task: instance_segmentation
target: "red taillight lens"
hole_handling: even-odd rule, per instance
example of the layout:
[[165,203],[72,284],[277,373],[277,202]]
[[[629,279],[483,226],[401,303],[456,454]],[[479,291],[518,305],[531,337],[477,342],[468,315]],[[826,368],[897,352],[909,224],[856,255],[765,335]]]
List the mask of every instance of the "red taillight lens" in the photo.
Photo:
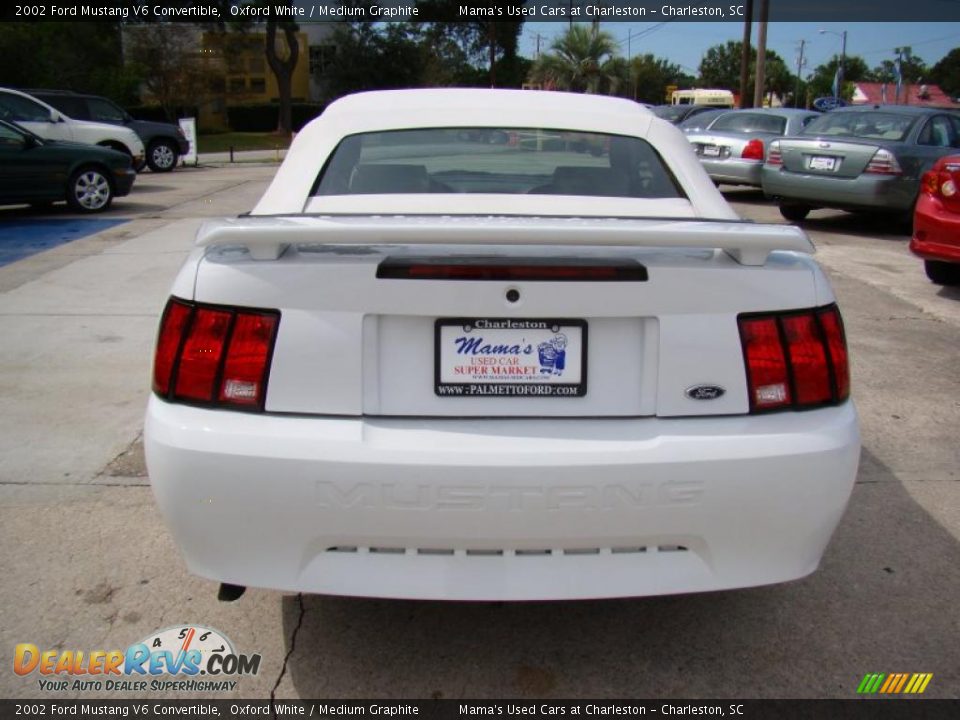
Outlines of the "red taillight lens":
[[765,163],[771,166],[782,166],[783,163],[781,151],[779,142],[775,141],[770,144]]
[[751,409],[768,409],[791,406],[791,397],[785,355],[778,328],[776,318],[740,319],[740,332],[746,360]]
[[185,328],[192,312],[192,307],[177,300],[171,300],[163,313],[154,361],[153,390],[164,397],[169,393],[171,376],[183,334]]
[[217,306],[198,306],[176,299],[171,299],[164,313],[157,344],[154,366],[153,390],[166,399],[262,410],[265,397],[269,361],[279,321],[279,313],[272,311],[248,310]]
[[219,401],[244,406],[262,406],[269,357],[277,322],[277,316],[268,314],[238,314],[228,349],[219,394]]
[[764,145],[762,139],[750,139],[740,155],[743,159],[764,160]]
[[818,311],[818,316],[825,336],[833,370],[837,394],[837,401],[843,401],[849,396],[850,388],[850,381],[848,355],[842,319],[837,308],[833,306]]
[[201,308],[196,311],[181,353],[174,393],[175,397],[191,400],[208,401],[213,399],[215,382],[232,316],[230,312]]
[[835,305],[815,310],[752,315],[738,319],[745,360],[751,411],[791,408],[798,409],[842,402],[849,396],[849,372],[846,346],[840,314]]
[[818,322],[813,314],[805,314],[783,317],[782,321],[794,382],[797,403],[801,405],[812,405],[828,402],[832,399],[829,371],[823,339]]
[[939,172],[930,170],[923,174],[921,181],[921,192],[928,195],[935,197],[939,196],[940,181]]

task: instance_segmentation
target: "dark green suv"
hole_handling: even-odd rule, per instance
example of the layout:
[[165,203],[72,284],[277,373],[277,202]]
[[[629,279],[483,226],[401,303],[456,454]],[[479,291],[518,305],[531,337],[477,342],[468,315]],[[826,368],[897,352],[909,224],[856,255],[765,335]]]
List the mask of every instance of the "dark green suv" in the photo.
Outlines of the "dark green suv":
[[132,129],[141,139],[146,150],[145,163],[154,172],[168,172],[175,168],[180,157],[189,151],[189,142],[178,125],[150,121],[136,120],[122,108],[110,100],[102,97],[65,91],[43,90],[28,90],[30,94],[75,119],[88,120],[126,126]]

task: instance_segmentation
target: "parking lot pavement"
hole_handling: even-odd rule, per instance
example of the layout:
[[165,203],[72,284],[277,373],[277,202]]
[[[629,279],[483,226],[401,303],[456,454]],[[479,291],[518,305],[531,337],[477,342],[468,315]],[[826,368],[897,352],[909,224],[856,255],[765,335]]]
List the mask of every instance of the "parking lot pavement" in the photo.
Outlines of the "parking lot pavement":
[[[45,693],[35,679],[15,676],[11,661],[15,643],[82,651],[122,649],[160,628],[193,622],[221,629],[241,652],[262,654],[260,674],[242,679],[228,697],[354,697],[852,697],[865,672],[933,672],[927,697],[960,697],[960,612],[960,450],[954,434],[960,425],[960,293],[927,283],[920,262],[905,252],[906,237],[888,233],[886,226],[819,211],[806,225],[833,280],[843,310],[851,349],[855,397],[862,416],[864,453],[851,505],[817,573],[792,584],[734,592],[605,602],[497,604],[449,604],[283,596],[253,588],[236,604],[217,603],[214,584],[188,575],[161,521],[145,478],[139,444],[157,314],[201,218],[249,210],[274,171],[272,167],[228,166],[139,177],[134,192],[105,217],[129,218],[130,222],[0,268],[0,537],[3,542],[0,641],[0,691],[4,697],[91,697],[80,691]],[[733,191],[727,195],[744,216],[779,222],[778,212],[755,194]],[[0,223],[27,214],[0,210]],[[175,692],[149,692],[150,697],[189,695]]]

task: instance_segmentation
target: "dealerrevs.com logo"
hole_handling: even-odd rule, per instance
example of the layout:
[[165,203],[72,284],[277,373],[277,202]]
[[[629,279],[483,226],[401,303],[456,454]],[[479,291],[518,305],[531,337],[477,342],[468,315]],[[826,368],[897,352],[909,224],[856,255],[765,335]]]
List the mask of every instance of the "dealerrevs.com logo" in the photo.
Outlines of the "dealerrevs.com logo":
[[226,636],[215,629],[199,625],[185,624],[157,631],[123,650],[41,650],[36,644],[22,643],[16,645],[14,655],[14,673],[23,677],[36,675],[40,690],[52,692],[67,691],[190,691],[205,692],[234,690],[238,683],[237,677],[258,674],[261,660],[261,654],[239,654]]

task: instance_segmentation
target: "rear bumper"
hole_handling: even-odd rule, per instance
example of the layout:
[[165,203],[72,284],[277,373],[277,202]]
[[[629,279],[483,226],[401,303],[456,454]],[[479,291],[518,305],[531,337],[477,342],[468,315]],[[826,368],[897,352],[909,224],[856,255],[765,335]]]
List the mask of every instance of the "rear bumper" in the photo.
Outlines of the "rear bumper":
[[718,159],[708,159],[701,157],[701,164],[712,179],[718,182],[731,184],[748,185],[761,187],[761,173],[763,166],[763,161],[747,160],[738,158]]
[[918,201],[915,215],[913,236],[910,243],[910,250],[923,259],[960,263],[960,215],[945,209],[940,201],[922,194]]
[[762,187],[766,195],[792,201],[802,201],[814,206],[847,209],[874,209],[892,211],[903,211],[911,209],[916,198],[918,184],[916,180],[900,176],[869,175],[864,174],[854,178],[841,178],[785,171],[781,168],[764,165],[761,172]]
[[696,419],[526,420],[448,420],[292,417],[221,412],[168,404],[152,396],[146,415],[145,444],[152,486],[165,519],[192,572],[218,581],[283,590],[359,596],[462,600],[574,599],[683,593],[760,585],[797,579],[814,571],[848,501],[859,460],[858,422],[853,404],[799,413]]

